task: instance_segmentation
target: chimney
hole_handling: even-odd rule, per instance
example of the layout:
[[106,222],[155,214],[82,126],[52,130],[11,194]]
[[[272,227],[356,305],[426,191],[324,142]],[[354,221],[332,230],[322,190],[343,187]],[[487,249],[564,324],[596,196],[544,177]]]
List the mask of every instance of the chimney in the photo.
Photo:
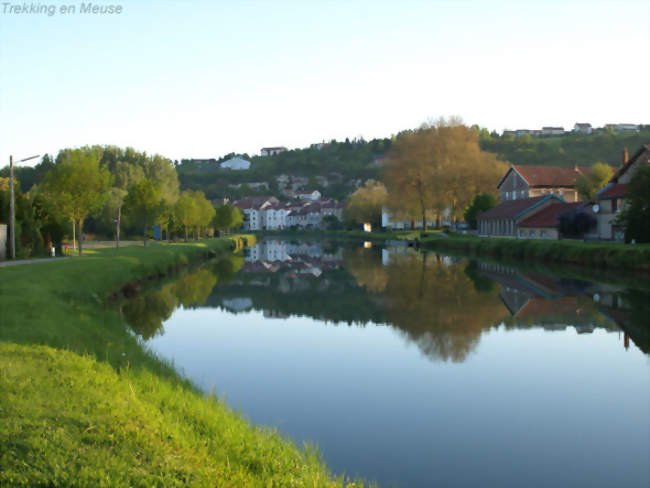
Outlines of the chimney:
[[627,147],[625,147],[623,151],[622,160],[622,166],[624,166],[628,163],[629,159],[629,153]]

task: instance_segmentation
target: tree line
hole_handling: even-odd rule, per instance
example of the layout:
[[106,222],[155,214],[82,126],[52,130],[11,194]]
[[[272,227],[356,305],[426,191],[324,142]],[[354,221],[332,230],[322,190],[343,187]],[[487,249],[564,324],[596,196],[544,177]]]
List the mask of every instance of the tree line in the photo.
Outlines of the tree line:
[[[223,231],[241,226],[243,219],[240,210],[226,204],[215,208],[202,192],[189,190],[181,191],[176,169],[171,160],[157,154],[151,155],[128,148],[109,146],[87,146],[82,148],[66,149],[59,152],[54,161],[47,154],[33,172],[39,175],[27,192],[21,192],[19,184],[16,199],[16,232],[19,254],[24,257],[41,253],[53,246],[60,248],[65,237],[71,237],[73,244],[81,254],[83,247],[83,233],[89,227],[101,234],[113,236],[118,246],[124,228],[130,235],[143,235],[145,245],[155,225],[160,229],[160,236],[170,240],[173,234],[182,234],[186,241],[191,235],[197,239],[214,233],[214,228]],[[8,178],[0,178],[0,220],[8,222]]]

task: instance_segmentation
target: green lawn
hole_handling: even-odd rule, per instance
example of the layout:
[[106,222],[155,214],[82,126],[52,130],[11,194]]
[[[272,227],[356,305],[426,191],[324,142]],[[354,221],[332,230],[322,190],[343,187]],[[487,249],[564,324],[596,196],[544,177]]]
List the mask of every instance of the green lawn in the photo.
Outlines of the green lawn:
[[159,276],[208,254],[230,253],[231,241],[215,239],[199,243],[98,250],[79,258],[0,269],[0,475],[0,486],[339,486],[345,482],[334,479],[314,453],[300,449],[274,432],[254,427],[215,398],[201,394],[170,367],[145,352],[114,310],[105,306],[106,299],[126,283]]

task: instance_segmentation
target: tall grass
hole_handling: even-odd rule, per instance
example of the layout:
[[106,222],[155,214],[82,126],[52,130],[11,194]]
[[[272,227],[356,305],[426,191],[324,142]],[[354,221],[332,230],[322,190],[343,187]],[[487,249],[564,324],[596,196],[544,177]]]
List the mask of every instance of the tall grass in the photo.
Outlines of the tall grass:
[[344,479],[335,479],[313,451],[300,449],[273,431],[253,427],[214,397],[207,397],[177,375],[173,369],[145,352],[115,311],[104,306],[106,298],[126,283],[152,278],[207,255],[229,252],[234,241],[215,239],[199,243],[98,250],[81,257],[35,265],[1,268],[0,274],[0,486],[344,486]]

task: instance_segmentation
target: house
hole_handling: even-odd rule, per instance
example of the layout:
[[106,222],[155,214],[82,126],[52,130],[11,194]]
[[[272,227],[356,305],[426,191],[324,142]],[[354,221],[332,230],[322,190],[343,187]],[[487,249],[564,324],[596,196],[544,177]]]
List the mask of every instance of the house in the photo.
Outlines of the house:
[[560,197],[554,194],[547,194],[536,197],[504,201],[499,205],[478,215],[477,219],[479,236],[517,237],[519,234],[519,223],[539,212],[551,205],[563,201]]
[[570,167],[526,165],[512,165],[497,185],[502,202],[513,200],[530,198],[548,194],[558,195],[568,202],[575,202],[579,200],[579,194],[576,188],[577,178],[592,171],[589,167],[582,167],[578,166]]
[[621,210],[624,208],[629,184],[634,174],[639,167],[650,164],[650,144],[645,144],[629,159],[627,155],[627,151],[624,152],[623,160],[623,164],[613,176],[608,183],[597,195],[597,205],[594,210],[597,210],[598,230],[598,235],[600,239],[607,240],[615,240],[620,241],[624,240],[624,229],[616,221]]
[[551,136],[564,135],[565,131],[563,127],[542,127],[541,131],[541,135],[544,136]]
[[243,228],[246,230],[261,230],[265,228],[266,224],[265,216],[266,208],[279,204],[277,198],[270,196],[262,196],[260,197],[247,197],[233,202],[233,205],[241,209],[244,215],[244,221]]
[[[588,204],[581,202],[566,203],[564,202],[556,202],[538,211],[533,213],[519,222],[517,226],[517,237],[521,239],[552,239],[556,240],[561,237],[560,220],[564,217],[572,217],[577,216],[588,219],[588,229],[576,231],[581,233],[573,237],[584,237],[584,233],[590,233],[594,231],[596,227],[596,220]],[[578,214],[586,214],[586,217]]]
[[287,151],[287,148],[283,146],[280,146],[276,147],[268,147],[262,148],[260,152],[261,156],[270,156],[279,154]]
[[311,192],[298,192],[294,194],[297,199],[309,201],[316,201],[320,200],[322,195],[321,194],[318,190],[315,190]]
[[639,132],[640,130],[639,125],[635,124],[623,123],[619,123],[617,124],[606,124],[605,127],[606,130],[610,130],[616,132]]
[[221,163],[220,167],[221,169],[240,170],[248,170],[251,166],[251,162],[239,157],[233,157]]
[[[412,229],[422,229],[422,219],[420,215],[412,219],[397,216],[392,214],[386,207],[382,207],[381,218],[381,227],[385,229],[399,230]],[[427,220],[426,224],[428,228],[434,228],[437,224],[434,217],[435,213],[433,212],[427,212],[427,216],[434,220]],[[449,216],[449,211],[443,211],[443,225],[447,225],[449,223],[447,220]]]
[[593,129],[590,123],[576,123],[574,126],[573,131],[574,133],[587,134],[587,135],[592,134],[593,130]]

